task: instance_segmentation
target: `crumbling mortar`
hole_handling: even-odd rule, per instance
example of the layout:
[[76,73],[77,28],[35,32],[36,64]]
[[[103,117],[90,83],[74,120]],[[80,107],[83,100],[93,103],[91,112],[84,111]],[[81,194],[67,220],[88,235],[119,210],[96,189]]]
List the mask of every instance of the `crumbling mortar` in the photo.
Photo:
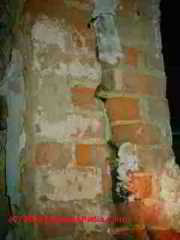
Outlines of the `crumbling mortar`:
[[[121,92],[117,90],[113,91],[104,90],[102,86],[100,84],[96,93],[96,97],[99,97],[101,100],[106,101],[103,99],[106,99],[118,97],[125,97],[139,99],[139,94],[127,94],[121,93]],[[159,100],[167,100],[166,98],[162,96],[163,97],[155,96],[144,95],[141,97],[151,97],[153,99],[158,101]]]
[[[101,0],[96,1],[95,9],[93,13],[91,22],[93,22],[95,27],[97,40],[97,48],[98,52],[97,56],[103,70],[111,69],[115,67],[119,64],[119,60],[122,56],[120,42],[118,37],[116,42],[111,38],[108,39],[108,35],[105,34],[111,29],[111,34],[114,33],[116,39],[117,37],[117,31],[113,21],[113,18],[115,14],[115,10],[114,6],[116,5],[116,1],[108,0],[102,4]],[[119,151],[121,146],[118,148],[115,143],[112,142],[112,137],[111,126],[107,111],[104,104],[108,96],[100,96],[99,92],[101,91],[101,82],[100,85],[96,88],[96,92],[95,97],[101,102],[104,107],[104,114],[106,121],[106,126],[105,128],[106,132],[105,136],[107,136],[105,140],[109,147],[111,151],[110,157],[108,158],[111,169],[112,185],[112,196],[114,203],[121,202],[127,202],[130,194],[124,184],[123,179],[119,176],[118,172],[119,164]],[[105,37],[106,41],[110,44],[115,46],[115,49],[109,49],[107,44],[103,44],[103,37]],[[111,18],[111,24],[109,24],[107,18]]]

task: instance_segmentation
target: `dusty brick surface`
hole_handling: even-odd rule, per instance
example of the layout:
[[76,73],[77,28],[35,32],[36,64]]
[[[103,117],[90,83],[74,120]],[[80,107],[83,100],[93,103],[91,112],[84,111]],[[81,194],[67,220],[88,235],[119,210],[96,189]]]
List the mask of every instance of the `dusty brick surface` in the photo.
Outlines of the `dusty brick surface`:
[[49,143],[48,143],[41,143],[34,146],[35,150],[35,158],[33,162],[34,166],[45,166],[50,167],[56,169],[61,169],[66,167],[68,163],[70,163],[72,160],[72,145],[70,144]]
[[130,18],[134,17],[136,8],[135,9],[135,4],[133,0],[128,1],[128,2],[124,0],[121,2],[121,5],[119,5],[118,12],[119,14],[125,17],[130,17]]
[[95,93],[96,89],[90,88],[73,88],[71,89],[72,97],[72,101],[74,105],[82,109],[88,110],[89,109],[96,109],[96,102]]
[[156,124],[157,125],[165,125],[170,119],[170,113],[168,107],[168,101],[164,98],[143,97],[142,97],[140,101],[141,101],[140,107],[141,109],[142,118],[143,118],[148,122],[152,122]]
[[125,95],[123,94],[146,96],[165,96],[164,93],[164,83],[165,79],[163,79],[146,74],[142,73],[138,73],[134,71],[130,68],[129,70],[123,70],[125,69],[119,67],[111,69],[107,69],[103,71],[102,86],[105,90],[114,91],[118,91],[120,94]]
[[141,168],[145,170],[152,171],[160,172],[163,168],[169,159],[172,159],[174,155],[169,145],[160,145],[158,146],[137,146],[136,150],[137,152],[137,156],[139,160]]
[[154,96],[163,96],[162,87],[162,80],[149,75],[137,74],[132,74],[124,71],[122,79],[122,83],[124,88],[124,92],[131,94],[147,95]]
[[47,239],[61,237],[68,235],[71,233],[72,234],[74,233],[76,224],[74,223],[46,223],[48,224],[44,223],[42,224],[38,224],[38,226],[37,228],[40,233],[41,237],[43,237],[43,239]]
[[130,142],[132,143],[145,145],[152,144],[152,145],[155,144],[165,143],[167,141],[166,140],[161,134],[160,129],[159,129],[156,127],[149,124],[136,123],[134,124],[128,124],[113,126],[112,129],[112,139],[114,143],[118,145],[121,144],[125,142]]
[[109,198],[113,197],[112,196],[112,181],[111,170],[112,170],[108,160],[106,159],[105,163],[102,169],[102,183],[103,191],[104,193],[109,195]]

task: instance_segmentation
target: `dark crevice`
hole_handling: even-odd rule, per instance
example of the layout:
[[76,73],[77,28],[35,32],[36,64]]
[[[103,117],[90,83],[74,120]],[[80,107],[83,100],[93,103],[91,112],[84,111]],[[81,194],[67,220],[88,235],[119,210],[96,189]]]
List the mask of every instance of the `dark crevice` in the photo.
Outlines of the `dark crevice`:
[[102,101],[104,105],[104,103],[105,103],[107,99],[106,98],[99,95],[99,91],[100,92],[102,87],[100,83],[99,87],[98,85],[95,92],[95,98],[96,98]]
[[110,148],[112,153],[111,154],[112,161],[110,161],[111,168],[112,186],[112,196],[114,204],[122,203],[123,202],[127,202],[128,200],[129,193],[125,188],[121,187],[120,188],[118,194],[117,191],[117,185],[119,185],[123,186],[123,182],[118,179],[118,173],[117,168],[118,168],[117,164],[118,154],[118,148],[112,141],[108,141],[107,143]]
[[[107,140],[107,145],[108,145],[111,151],[111,155],[109,161],[109,162],[111,169],[112,188],[112,199],[115,205],[121,203],[122,203],[128,202],[128,198],[131,193],[128,192],[126,188],[123,187],[123,181],[119,180],[118,171],[117,172],[118,164],[118,151],[119,149],[116,144],[111,141],[113,140],[109,140],[108,142]],[[97,87],[96,91],[95,96],[98,100],[102,101],[103,105],[106,102],[107,98],[99,96],[98,93],[102,87],[101,84]],[[119,189],[118,193],[117,191],[117,185]],[[104,107],[105,109],[105,106]],[[109,123],[110,125],[110,122]]]

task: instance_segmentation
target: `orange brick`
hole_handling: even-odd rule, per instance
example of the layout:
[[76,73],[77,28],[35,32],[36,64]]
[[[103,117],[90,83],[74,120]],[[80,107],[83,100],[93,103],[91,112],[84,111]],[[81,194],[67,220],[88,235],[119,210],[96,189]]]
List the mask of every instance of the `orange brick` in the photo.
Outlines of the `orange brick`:
[[129,174],[128,183],[128,191],[133,193],[135,194],[137,199],[140,199],[147,198],[151,197],[152,193],[152,175],[147,173],[141,172],[133,172]]
[[103,145],[94,144],[96,145],[90,144],[77,144],[76,147],[76,162],[78,166],[93,166],[105,168],[105,161],[106,159],[109,155],[109,150],[107,146],[102,144]]
[[76,161],[78,166],[86,166],[93,165],[92,152],[92,146],[87,144],[80,144],[82,145],[77,145],[76,148]]
[[124,63],[130,65],[134,67],[137,67],[138,63],[138,59],[140,52],[140,50],[135,48],[125,48],[124,53],[125,56]]
[[35,159],[32,163],[36,166],[43,166],[43,165],[47,166],[51,166],[52,168],[56,168],[61,169],[65,167],[71,160],[72,162],[72,145],[70,144],[49,143],[48,143],[40,143],[35,146]]
[[166,138],[164,138],[161,134],[160,129],[156,127],[149,124],[139,123],[135,123],[133,124],[123,124],[115,126],[112,127],[112,141],[117,145],[119,145],[125,142],[130,142],[132,143],[145,145],[148,144],[155,144],[166,143]]
[[88,109],[92,109],[96,108],[96,102],[95,93],[96,89],[90,88],[73,88],[71,89],[72,95],[72,100],[74,105],[77,106],[81,108]]
[[109,117],[112,122],[122,120],[139,120],[140,118],[139,108],[138,104],[138,100],[133,98],[124,97],[120,97],[118,98],[114,98],[108,99],[105,103],[105,107],[107,111]]

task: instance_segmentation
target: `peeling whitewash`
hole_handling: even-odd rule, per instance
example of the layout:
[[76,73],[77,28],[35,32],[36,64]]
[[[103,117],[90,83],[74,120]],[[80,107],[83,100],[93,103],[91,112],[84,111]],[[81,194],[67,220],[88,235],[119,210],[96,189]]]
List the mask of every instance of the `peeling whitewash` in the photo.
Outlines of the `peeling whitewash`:
[[35,178],[36,185],[35,186],[35,192],[37,200],[43,195],[46,195],[47,198],[54,201],[68,201],[75,200],[90,199],[94,199],[97,195],[102,193],[102,174],[101,169],[95,168],[82,169],[74,168],[69,168],[61,170],[50,170],[41,168],[36,169]]
[[[59,21],[55,19],[53,20],[43,15],[36,22],[33,26],[32,31],[33,57],[33,70],[35,74],[36,82],[37,80],[40,88],[45,77],[55,75],[60,78],[61,77],[68,79],[76,79],[76,80],[80,79],[84,82],[88,82],[96,88],[99,83],[102,75],[101,71],[101,67],[93,54],[93,57],[86,46],[80,49],[73,44],[75,44],[72,37],[72,33],[76,32],[83,43],[84,36],[79,36],[80,33],[75,29],[72,30],[70,26],[66,24],[63,20]],[[84,62],[82,55],[92,59],[88,61]],[[59,79],[60,82],[63,79]]]
[[[49,44],[53,44],[58,45],[58,46],[60,49],[65,51],[66,49],[66,45],[67,39],[69,34],[67,30],[64,30],[64,24],[62,21],[61,23],[55,19],[54,20],[50,19],[45,15],[42,15],[36,22],[33,26],[32,31],[32,40],[40,41],[41,43],[42,47],[44,47],[48,45]],[[42,45],[43,44],[44,42],[44,45]]]
[[53,123],[47,121],[45,117],[42,117],[38,115],[35,116],[34,123],[34,130],[38,124],[39,130],[39,131],[35,133],[37,136],[50,138],[54,139],[58,142],[62,142],[66,140],[69,140],[73,138],[73,134],[76,139],[81,138],[83,139],[85,136],[87,131],[91,130],[92,134],[96,134],[97,130],[99,130],[100,123],[99,120],[90,118],[75,114],[70,114],[72,115],[68,115],[62,122],[61,120],[57,122]]
[[119,178],[126,182],[127,182],[128,178],[128,174],[127,176],[128,171],[136,171],[139,169],[138,164],[138,160],[136,154],[136,145],[134,145],[130,143],[125,143],[121,145],[118,152],[118,160],[117,158],[118,163],[118,167],[117,172],[118,172]]

